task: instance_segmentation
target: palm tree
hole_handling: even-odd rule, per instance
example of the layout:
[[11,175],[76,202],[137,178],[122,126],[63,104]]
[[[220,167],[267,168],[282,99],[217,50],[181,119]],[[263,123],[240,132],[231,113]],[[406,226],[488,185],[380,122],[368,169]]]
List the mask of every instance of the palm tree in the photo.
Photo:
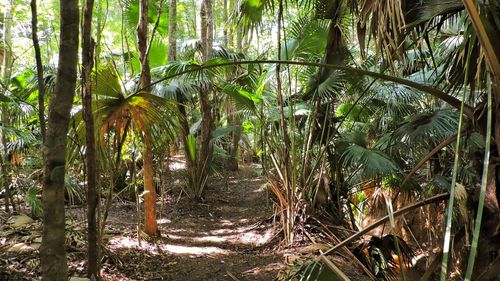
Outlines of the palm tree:
[[[152,151],[154,145],[167,138],[173,139],[175,128],[174,120],[176,116],[176,104],[171,100],[155,95],[155,90],[151,93],[142,91],[134,92],[133,88],[127,89],[120,79],[119,75],[112,64],[99,67],[92,80],[92,91],[97,98],[95,102],[94,115],[96,119],[96,124],[101,124],[96,130],[99,150],[103,153],[108,147],[107,143],[111,143],[116,153],[115,157],[110,164],[113,170],[117,170],[120,165],[122,148],[126,141],[130,138],[129,133],[132,131],[143,140],[143,170],[144,180],[153,187],[154,193]],[[82,139],[84,135],[81,111],[74,115],[78,138]],[[145,211],[153,209],[157,198],[151,198],[145,205]],[[107,211],[105,211],[101,225],[101,232],[107,216]],[[157,229],[147,229],[153,232],[146,232],[151,235],[157,235]],[[156,215],[154,210],[151,215],[156,223]],[[112,179],[111,188],[115,185],[116,179]]]
[[[147,234],[154,236],[158,234],[156,218],[156,191],[154,187],[153,178],[152,146],[152,142],[148,135],[143,134],[144,145],[143,158],[144,166],[143,170],[144,176],[144,188],[147,193],[145,196],[145,220],[144,229]],[[150,95],[151,74],[150,69],[148,47],[149,49],[148,38],[148,24],[149,0],[140,0],[139,19],[137,29],[137,41],[141,66],[141,70],[138,87],[140,88],[144,95]],[[144,128],[140,125],[140,130],[144,132]]]

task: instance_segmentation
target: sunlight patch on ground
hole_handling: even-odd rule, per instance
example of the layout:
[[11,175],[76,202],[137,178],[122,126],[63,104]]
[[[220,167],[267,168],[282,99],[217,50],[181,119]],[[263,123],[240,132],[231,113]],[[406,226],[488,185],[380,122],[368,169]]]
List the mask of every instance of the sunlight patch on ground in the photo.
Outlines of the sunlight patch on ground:
[[171,233],[179,234],[183,234],[185,235],[187,234],[198,235],[202,232],[196,232],[192,230],[183,229],[177,228],[169,228],[167,231],[167,232],[170,237]]
[[[258,246],[262,245],[270,241],[275,233],[275,229],[262,229],[253,225],[248,225],[236,228],[221,228],[206,232],[194,232],[189,230],[177,229],[169,229],[164,233],[168,239],[178,242],[182,242],[225,244],[232,244],[236,245],[238,244]],[[234,223],[229,220],[221,220],[220,225],[234,225]],[[248,222],[248,219],[240,219],[239,222]]]
[[121,248],[137,248],[138,246],[137,239],[123,236],[118,236],[120,237],[116,237],[109,240],[108,244]]
[[272,229],[268,229],[266,232],[262,233],[262,234],[255,231],[252,231],[244,233],[239,237],[238,238],[242,243],[247,244],[262,245],[269,241],[272,237],[274,232]]
[[254,190],[253,193],[260,193],[264,192],[264,189],[262,188],[258,188]]
[[164,218],[157,220],[157,223],[160,224],[167,224],[172,222],[171,220],[166,218]]
[[161,251],[169,252],[175,254],[203,255],[220,254],[229,254],[230,251],[216,247],[208,246],[210,247],[186,246],[182,245],[164,244],[157,244],[151,243],[144,241],[141,242],[141,246],[140,248],[137,242],[137,239],[129,237],[120,236],[113,238],[109,241],[109,245],[113,248],[119,248],[138,249],[146,251],[154,255],[159,255]]
[[191,247],[178,245],[164,244],[160,246],[162,250],[170,252],[176,254],[188,254],[199,255],[220,254],[227,254],[230,252],[229,251],[216,247]]
[[221,220],[220,223],[221,226],[232,226],[234,223],[229,220]]
[[220,229],[214,230],[210,232],[211,234],[215,235],[219,235],[230,234],[236,232],[238,232],[238,229],[234,230],[236,229],[222,228]]
[[223,229],[215,230],[210,233],[214,234],[201,237],[197,237],[191,238],[192,241],[199,242],[229,243],[234,244],[242,244],[258,246],[262,245],[269,241],[272,237],[274,233],[273,229],[269,229],[263,233],[252,229],[249,227],[242,227],[235,229]]
[[182,170],[186,168],[186,166],[184,162],[173,161],[169,163],[169,167],[171,171],[175,171]]
[[203,237],[198,237],[192,238],[193,241],[200,242],[214,242],[218,243],[222,242],[226,242],[229,240],[227,236],[226,237],[214,236],[205,236]]

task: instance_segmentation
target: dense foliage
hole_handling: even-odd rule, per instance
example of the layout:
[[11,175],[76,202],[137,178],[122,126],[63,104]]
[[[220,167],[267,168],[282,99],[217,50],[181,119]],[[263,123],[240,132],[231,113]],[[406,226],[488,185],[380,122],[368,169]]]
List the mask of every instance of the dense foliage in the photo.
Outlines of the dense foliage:
[[[498,277],[500,216],[497,160],[500,152],[500,4],[496,1],[379,0],[333,1],[234,0],[204,1],[170,0],[62,1],[39,1],[37,29],[39,54],[33,46],[32,11],[26,0],[7,0],[0,2],[3,26],[1,102],[1,169],[5,210],[16,209],[15,194],[23,197],[35,218],[43,215],[45,225],[50,225],[53,216],[48,192],[54,169],[62,165],[61,179],[67,204],[83,203],[97,197],[100,222],[95,226],[103,236],[109,211],[116,196],[127,196],[139,204],[144,197],[144,231],[150,236],[161,235],[156,223],[156,178],[174,154],[183,154],[186,165],[184,194],[200,203],[210,185],[210,178],[238,168],[240,162],[260,163],[281,229],[283,246],[292,247],[314,232],[333,246],[338,243],[331,231],[343,239],[356,232],[350,242],[356,242],[372,218],[386,217],[389,225],[368,240],[348,245],[371,278],[388,279],[403,273],[415,254],[408,244],[426,245],[426,251],[438,247],[437,263],[426,266],[426,274],[441,272],[441,280],[480,278],[491,281]],[[297,263],[287,278],[330,280],[326,268],[338,277],[344,274],[321,254],[316,260]],[[66,5],[78,6],[88,29],[83,30],[82,45],[63,36],[67,22],[58,20]],[[80,50],[81,60],[76,84],[69,86],[64,78],[70,62],[63,51],[66,43]],[[64,124],[68,130],[56,130],[56,122],[66,122],[59,112],[64,91],[71,90],[70,120]],[[61,160],[54,160],[49,150],[62,144],[67,147]],[[94,179],[98,188],[86,194],[87,183]],[[459,249],[455,246],[470,241],[471,247]],[[437,203],[449,197],[448,208]],[[397,211],[409,206],[410,216]],[[53,200],[63,204],[62,196]]]

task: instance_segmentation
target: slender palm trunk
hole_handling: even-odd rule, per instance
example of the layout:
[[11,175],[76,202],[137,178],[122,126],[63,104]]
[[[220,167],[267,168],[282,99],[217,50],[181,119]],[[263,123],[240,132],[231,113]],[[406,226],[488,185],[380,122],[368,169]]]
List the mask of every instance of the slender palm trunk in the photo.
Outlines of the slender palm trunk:
[[96,216],[97,204],[97,193],[96,188],[97,184],[96,171],[97,164],[96,157],[96,144],[94,130],[94,120],[92,108],[91,74],[93,63],[94,42],[91,37],[92,17],[94,0],[87,0],[84,12],[84,18],[82,42],[82,76],[83,118],[85,123],[86,133],[86,166],[87,188],[87,225],[88,229],[87,234],[87,276],[91,279],[99,279],[99,261],[98,232]]
[[[5,82],[10,79],[12,64],[12,51],[11,47],[12,43],[11,36],[11,28],[13,5],[12,0],[7,2],[7,9],[4,16],[3,37],[4,53],[2,65],[2,80]],[[5,208],[6,212],[9,212],[9,202],[11,202],[13,209],[15,209],[10,190],[11,179],[9,173],[10,168],[8,159],[7,142],[4,130],[2,128],[1,133],[1,140],[3,147],[1,163],[2,181],[5,192]],[[4,104],[1,109],[1,115],[2,125],[5,127],[9,122],[9,117],[7,112],[7,108]],[[8,89],[4,89],[5,92]]]
[[168,63],[172,62],[176,60],[176,50],[177,46],[176,42],[177,38],[177,0],[169,0],[169,15],[168,28],[169,26],[168,33]]
[[224,47],[228,48],[228,42],[229,44],[228,37],[228,33],[229,25],[227,24],[228,16],[228,0],[223,0],[223,33]]
[[[144,145],[143,159],[144,165],[143,169],[144,177],[144,188],[147,193],[145,197],[144,206],[145,217],[144,224],[144,231],[149,235],[154,236],[158,235],[158,231],[156,219],[156,195],[153,179],[152,142],[142,127],[143,131]],[[141,73],[139,87],[145,92],[150,94],[151,90],[149,86],[151,83],[151,77],[148,53],[148,14],[149,0],[140,0],[139,20],[137,28],[137,37],[141,66]]]
[[[229,118],[229,123],[232,125],[236,125],[237,127],[233,133],[232,131],[231,138],[232,138],[231,145],[229,149],[229,157],[227,162],[227,166],[228,170],[232,171],[236,171],[239,169],[238,162],[237,153],[238,155],[239,142],[241,139],[241,124],[242,126],[241,120],[235,111],[237,110],[234,107],[231,113],[231,114],[236,115]],[[243,53],[243,36],[240,27],[237,34],[237,50],[239,53]],[[236,77],[240,74],[237,69]]]
[[42,144],[45,140],[46,129],[45,114],[44,110],[45,108],[44,100],[45,96],[45,85],[43,75],[43,65],[42,61],[41,54],[37,32],[37,26],[38,22],[37,15],[37,5],[36,0],[31,0],[30,7],[31,5],[32,21],[32,39],[35,52],[35,56],[37,69],[38,91],[38,115],[40,124],[40,128],[42,140]]
[[236,171],[239,169],[238,162],[238,154],[239,142],[241,138],[242,131],[241,130],[241,119],[237,116],[230,118],[230,124],[237,126],[235,130],[232,133],[232,138],[228,161],[227,166],[228,169],[232,171]]
[[[201,128],[201,140],[199,156],[197,165],[198,177],[198,181],[200,184],[199,190],[203,190],[205,179],[208,175],[208,171],[212,160],[212,148],[210,144],[211,136],[211,132],[213,128],[212,113],[212,109],[209,98],[210,92],[210,88],[207,86],[200,88],[199,94],[200,104],[200,109],[202,117]],[[201,17],[201,35],[202,53],[203,61],[207,60],[212,56],[213,33],[213,19],[212,4],[211,0],[204,0],[202,4],[202,8],[200,13]],[[195,197],[201,197],[200,193]]]
[[143,163],[144,183],[144,187],[146,192],[144,201],[145,211],[144,230],[147,234],[152,236],[156,236],[158,231],[156,217],[156,192],[153,180],[154,171],[153,166],[152,146],[151,142],[148,137],[149,136],[144,135],[144,140]]
[[60,49],[56,84],[54,96],[50,102],[48,114],[47,140],[44,146],[44,168],[42,201],[43,209],[43,225],[42,244],[40,250],[40,255],[42,274],[42,279],[48,281],[67,280],[68,272],[65,245],[65,220],[64,197],[64,186],[67,136],[71,109],[75,92],[77,69],[79,37],[79,9],[77,0],[60,0],[61,17],[60,22]]
[[[179,117],[180,129],[180,136],[182,140],[187,169],[189,174],[189,186],[193,186],[193,180],[195,177],[195,166],[193,160],[189,156],[187,138],[189,134],[189,127],[188,118],[186,110],[185,98],[183,97],[181,93],[177,93],[176,97],[178,104]],[[168,63],[176,61],[176,54],[177,26],[177,22],[176,18],[177,14],[176,10],[177,0],[170,0],[169,5],[169,23],[168,40],[169,44],[168,59]]]

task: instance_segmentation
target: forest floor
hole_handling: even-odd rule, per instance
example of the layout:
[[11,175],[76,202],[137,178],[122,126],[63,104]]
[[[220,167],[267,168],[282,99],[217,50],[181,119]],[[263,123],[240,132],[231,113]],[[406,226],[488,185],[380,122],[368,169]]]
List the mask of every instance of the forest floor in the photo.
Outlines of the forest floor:
[[[273,280],[284,266],[283,261],[283,254],[275,250],[278,242],[276,230],[272,223],[272,206],[261,186],[265,183],[263,177],[257,176],[256,168],[245,166],[237,172],[227,172],[222,176],[214,177],[210,179],[203,202],[194,202],[181,193],[183,182],[183,170],[181,161],[172,161],[171,166],[172,170],[164,185],[169,187],[164,193],[163,202],[158,204],[161,216],[158,221],[161,237],[153,240],[143,237],[139,247],[136,228],[136,206],[134,202],[117,198],[110,210],[106,233],[104,238],[106,249],[102,266],[102,276],[108,280]],[[41,220],[32,221],[25,215],[10,217],[1,210],[0,215],[0,280],[37,280],[39,275],[38,249],[41,241]],[[85,209],[81,207],[72,207],[67,209],[67,228],[68,260],[71,276],[84,276],[85,260]],[[21,225],[15,226],[17,217]]]
[[135,228],[135,204],[117,204],[109,221],[110,229],[114,228],[117,234],[108,238],[108,248],[120,261],[112,265],[104,264],[104,276],[114,280],[273,280],[282,266],[282,257],[274,248],[276,230],[271,223],[272,207],[267,201],[265,192],[260,187],[266,182],[255,174],[250,166],[244,167],[238,172],[226,172],[225,177],[212,177],[209,181],[204,200],[197,203],[183,195],[179,197],[182,185],[180,163],[172,162],[171,167],[173,171],[169,179],[169,190],[164,200],[162,215],[158,222],[162,237],[153,242],[142,241],[141,247],[138,246]]
[[[226,172],[222,175],[210,177],[203,202],[196,202],[188,198],[182,191],[185,170],[181,159],[174,158],[170,164],[170,171],[163,181],[164,190],[157,206],[160,216],[158,220],[161,236],[153,240],[142,235],[140,246],[137,237],[136,203],[123,198],[134,198],[133,192],[124,193],[116,198],[110,211],[104,238],[105,252],[103,256],[101,273],[104,280],[180,280],[184,281],[207,280],[260,280],[264,281],[277,280],[278,274],[288,267],[284,260],[291,261],[303,256],[311,256],[312,252],[304,254],[301,249],[308,248],[304,242],[284,250],[279,244],[281,237],[278,223],[273,223],[273,209],[267,193],[262,187],[266,179],[259,175],[259,165],[243,165],[239,172]],[[39,249],[41,241],[41,220],[32,220],[29,216],[21,214],[15,216],[6,214],[2,209],[0,213],[0,280],[39,280],[40,273],[39,258]],[[67,207],[66,243],[70,276],[85,276],[86,244],[86,218],[84,206]],[[348,259],[336,256],[336,264],[354,280],[367,280],[365,276]]]

